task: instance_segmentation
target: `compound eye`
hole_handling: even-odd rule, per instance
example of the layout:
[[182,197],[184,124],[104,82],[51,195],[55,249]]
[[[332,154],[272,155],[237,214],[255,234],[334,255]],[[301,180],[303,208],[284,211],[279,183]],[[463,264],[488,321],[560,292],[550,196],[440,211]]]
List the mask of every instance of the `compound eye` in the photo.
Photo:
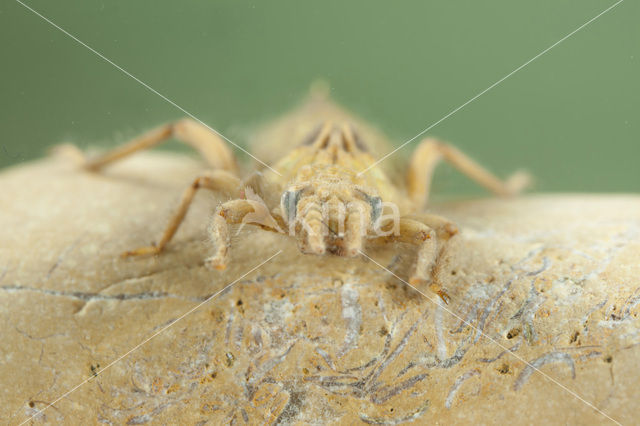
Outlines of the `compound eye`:
[[376,223],[382,212],[382,201],[380,197],[376,196],[374,197],[367,197],[367,200],[371,207],[371,221],[372,223]]
[[286,219],[288,221],[295,219],[296,215],[297,206],[300,196],[300,190],[293,191],[286,191],[282,194],[281,201],[281,208]]

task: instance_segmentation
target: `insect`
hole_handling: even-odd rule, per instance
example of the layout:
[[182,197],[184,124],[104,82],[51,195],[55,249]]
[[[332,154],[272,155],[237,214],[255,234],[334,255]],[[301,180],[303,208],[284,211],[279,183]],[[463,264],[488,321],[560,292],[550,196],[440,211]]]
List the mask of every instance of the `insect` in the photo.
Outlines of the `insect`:
[[[299,109],[270,127],[257,138],[254,149],[257,158],[266,159],[269,165],[241,177],[239,165],[231,149],[219,135],[197,121],[185,119],[159,127],[102,156],[89,159],[81,157],[84,169],[97,171],[118,160],[172,138],[182,141],[199,151],[211,169],[195,179],[185,190],[177,209],[157,243],[125,252],[124,256],[159,254],[171,240],[184,218],[196,192],[202,188],[226,194],[232,198],[218,205],[208,229],[214,246],[213,254],[204,261],[210,267],[220,270],[225,268],[230,258],[230,224],[252,224],[268,231],[288,234],[297,241],[300,251],[306,254],[357,257],[370,245],[402,242],[417,246],[416,264],[409,276],[409,284],[416,286],[427,285],[445,301],[449,299],[444,289],[432,279],[432,271],[438,260],[443,244],[458,232],[457,227],[445,218],[423,212],[429,196],[432,176],[436,165],[442,160],[446,160],[469,177],[498,195],[507,196],[516,194],[526,186],[526,176],[520,172],[503,182],[453,146],[434,139],[424,139],[416,148],[406,168],[404,180],[398,171],[377,163],[379,155],[389,151],[385,138],[372,128],[329,100],[324,92],[316,90]],[[83,155],[76,148],[75,155]]]

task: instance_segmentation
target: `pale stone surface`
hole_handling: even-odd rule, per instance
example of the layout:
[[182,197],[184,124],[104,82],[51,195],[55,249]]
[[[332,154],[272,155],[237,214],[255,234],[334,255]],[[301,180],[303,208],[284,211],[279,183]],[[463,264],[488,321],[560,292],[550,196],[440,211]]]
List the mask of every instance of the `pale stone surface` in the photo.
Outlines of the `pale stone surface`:
[[[468,201],[433,207],[458,222],[463,232],[452,240],[439,276],[453,299],[445,308],[410,289],[370,261],[301,255],[288,237],[247,229],[235,236],[230,267],[220,274],[202,266],[210,250],[205,232],[214,197],[202,193],[175,240],[161,257],[125,260],[118,253],[157,239],[183,188],[201,169],[197,161],[164,154],[143,154],[98,174],[86,174],[53,158],[7,170],[0,175],[0,317],[3,329],[0,350],[0,398],[4,423],[17,425],[101,369],[108,368],[33,419],[36,424],[157,424],[284,423],[396,424],[401,423],[605,423],[610,420],[572,395],[569,390],[623,424],[636,423],[640,412],[640,322],[640,196],[563,195]],[[370,253],[374,259],[405,275],[413,250],[400,245]],[[237,279],[232,287],[181,319],[184,314]],[[112,363],[179,317],[178,321],[117,362]],[[245,273],[280,250],[284,252],[254,272]],[[553,383],[530,366],[539,368]]]

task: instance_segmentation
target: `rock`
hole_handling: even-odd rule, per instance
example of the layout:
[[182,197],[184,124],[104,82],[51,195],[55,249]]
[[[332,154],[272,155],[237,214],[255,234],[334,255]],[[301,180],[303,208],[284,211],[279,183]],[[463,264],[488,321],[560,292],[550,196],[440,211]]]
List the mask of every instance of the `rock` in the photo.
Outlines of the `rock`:
[[[489,199],[455,202],[432,207],[434,211],[454,219],[462,230],[448,245],[438,276],[453,300],[444,306],[426,288],[421,295],[369,260],[302,255],[287,237],[245,227],[233,240],[230,266],[222,273],[205,269],[203,261],[211,250],[205,232],[210,212],[220,199],[203,192],[198,198],[185,223],[165,253],[155,258],[121,259],[119,253],[157,239],[182,190],[201,169],[199,162],[175,155],[151,153],[134,156],[98,175],[81,172],[55,158],[8,169],[0,175],[0,296],[3,343],[0,348],[0,398],[5,422],[16,425],[34,416],[35,424],[162,424],[279,423],[283,424],[512,423],[634,423],[640,414],[640,319],[640,196],[538,195],[509,200]],[[399,245],[370,252],[372,259],[402,274],[413,259],[413,249]],[[281,249],[282,254],[254,269]]]

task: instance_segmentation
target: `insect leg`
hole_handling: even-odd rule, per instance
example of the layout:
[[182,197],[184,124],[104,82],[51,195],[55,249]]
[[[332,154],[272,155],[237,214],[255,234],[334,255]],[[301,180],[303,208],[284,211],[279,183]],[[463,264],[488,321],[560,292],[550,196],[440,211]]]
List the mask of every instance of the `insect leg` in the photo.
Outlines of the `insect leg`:
[[428,138],[421,142],[412,155],[407,176],[407,184],[410,196],[412,200],[418,208],[423,209],[428,199],[433,173],[438,163],[444,159],[470,178],[494,193],[503,196],[515,195],[524,189],[530,182],[530,176],[523,172],[517,172],[504,182],[455,147],[437,140]]
[[173,236],[182,222],[194,197],[197,190],[203,188],[215,191],[220,191],[224,193],[231,194],[239,188],[240,180],[232,174],[223,170],[215,170],[207,174],[196,178],[190,186],[184,190],[180,203],[177,210],[172,217],[163,234],[160,240],[157,244],[140,248],[123,253],[123,256],[133,256],[160,253]]
[[222,169],[237,174],[237,163],[232,151],[219,135],[200,123],[190,118],[185,118],[178,121],[160,126],[137,137],[125,144],[95,158],[86,159],[80,150],[74,146],[66,145],[60,146],[55,150],[72,155],[80,160],[84,168],[93,171],[97,171],[106,166],[139,151],[151,148],[171,138],[175,138],[197,150],[211,167],[215,169]]
[[439,255],[439,251],[436,231],[425,224],[413,219],[406,217],[401,217],[399,223],[399,232],[395,235],[373,239],[374,242],[381,243],[385,243],[390,241],[398,241],[416,245],[418,249],[415,268],[413,273],[409,278],[409,284],[419,288],[428,283],[431,290],[435,292],[447,304],[450,298],[434,278],[434,271]]
[[[215,247],[215,251],[213,255],[205,260],[206,265],[218,270],[222,270],[226,268],[230,244],[229,224],[241,224],[246,216],[252,213],[256,213],[256,204],[254,201],[245,199],[235,199],[222,204],[217,208],[209,228],[209,232]],[[280,232],[271,226],[265,225],[266,221],[250,221],[246,223],[257,225],[263,229],[275,232]],[[268,214],[268,211],[263,212]]]
[[459,232],[458,227],[451,221],[441,216],[433,214],[411,214],[404,217],[421,222],[435,230],[436,233],[439,240],[446,241],[448,240]]

